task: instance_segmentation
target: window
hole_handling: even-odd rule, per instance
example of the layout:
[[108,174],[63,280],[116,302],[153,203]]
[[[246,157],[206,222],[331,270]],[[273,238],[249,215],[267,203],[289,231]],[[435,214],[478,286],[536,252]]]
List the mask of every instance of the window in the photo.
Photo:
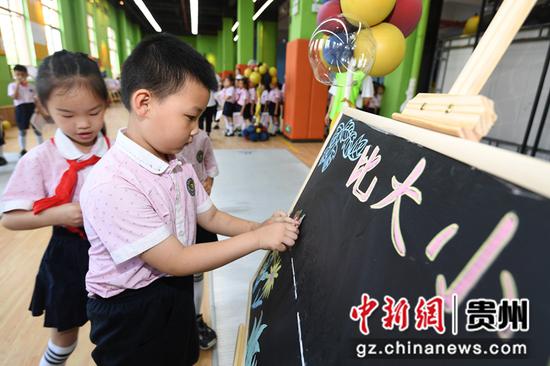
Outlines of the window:
[[11,65],[19,64],[26,65],[31,65],[31,51],[27,34],[26,23],[23,11],[23,7],[22,0],[0,0],[0,31],[2,35],[3,42],[8,64]]
[[108,37],[109,59],[110,57],[111,70],[113,77],[120,76],[120,66],[116,39],[116,35],[114,31],[111,27],[107,28]]
[[96,38],[96,34],[95,29],[93,16],[89,15],[87,17],[87,23],[88,33],[90,52],[91,56],[97,59],[99,59],[98,46]]
[[55,52],[63,49],[61,38],[60,21],[59,11],[58,4],[57,0],[41,0],[45,26],[46,40],[49,54],[53,54]]

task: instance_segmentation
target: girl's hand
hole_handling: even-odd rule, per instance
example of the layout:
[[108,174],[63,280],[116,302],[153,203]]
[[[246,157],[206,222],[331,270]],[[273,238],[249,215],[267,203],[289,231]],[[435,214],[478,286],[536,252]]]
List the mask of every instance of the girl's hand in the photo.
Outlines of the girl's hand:
[[261,227],[253,231],[256,237],[257,242],[260,249],[281,251],[285,251],[289,247],[294,246],[296,240],[297,240],[299,232],[298,227],[290,223],[276,222],[278,223],[272,223]]
[[270,218],[266,220],[261,224],[260,223],[260,227],[275,223],[288,223],[296,226],[297,227],[299,226],[299,222],[295,220],[288,216],[285,212],[281,211],[277,211],[273,213],[273,214]]
[[65,226],[80,227],[83,225],[83,218],[81,209],[79,203],[74,202],[51,208],[50,210],[55,210],[55,213],[57,220],[56,224]]

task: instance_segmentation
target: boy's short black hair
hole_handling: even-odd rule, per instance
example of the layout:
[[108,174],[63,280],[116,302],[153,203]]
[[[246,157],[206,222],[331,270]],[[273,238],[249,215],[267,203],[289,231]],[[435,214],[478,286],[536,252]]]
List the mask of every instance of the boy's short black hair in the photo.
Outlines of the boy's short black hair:
[[23,72],[28,74],[28,71],[26,67],[22,65],[18,64],[14,66],[13,71],[16,72],[16,71]]
[[127,110],[131,109],[130,98],[135,91],[141,89],[150,90],[157,98],[161,99],[178,91],[185,83],[187,79],[191,78],[202,84],[209,90],[216,90],[218,84],[211,64],[201,55],[190,46],[172,35],[166,33],[162,33],[147,38],[140,42],[123,64],[121,75],[121,90],[122,100]]

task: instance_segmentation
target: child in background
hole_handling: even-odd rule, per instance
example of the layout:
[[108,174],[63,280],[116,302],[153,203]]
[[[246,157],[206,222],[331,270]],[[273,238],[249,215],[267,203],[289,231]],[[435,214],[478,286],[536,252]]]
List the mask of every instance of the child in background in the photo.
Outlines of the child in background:
[[249,102],[248,79],[244,77],[240,76],[237,80],[237,96],[236,111],[239,115],[237,117],[239,121],[236,125],[239,132],[239,136],[241,136],[241,131],[245,129],[250,123],[250,109]]
[[[13,70],[14,72],[15,81],[8,85],[8,96],[13,99],[15,107],[15,118],[19,131],[19,135],[18,139],[21,150],[20,155],[22,156],[27,152],[26,147],[26,135],[30,125],[30,121],[35,109],[34,99],[35,97],[35,87],[27,81],[28,75],[27,67],[20,65],[15,65]],[[41,132],[33,128],[38,144],[43,143],[43,138]]]
[[38,97],[48,116],[54,120],[58,128],[51,140],[32,149],[20,159],[7,185],[1,200],[3,216],[2,223],[6,228],[13,230],[30,230],[43,227],[53,226],[53,233],[40,265],[30,306],[32,316],[41,316],[45,311],[44,326],[52,329],[47,348],[40,362],[40,366],[64,364],[77,345],[78,329],[88,321],[86,312],[87,294],[85,287],[85,276],[88,269],[88,252],[90,245],[84,234],[79,198],[80,190],[92,167],[108,149],[109,142],[100,131],[103,125],[103,118],[108,102],[108,93],[97,64],[82,54],[60,51],[44,59],[38,71],[37,82]]
[[271,136],[275,136],[279,131],[279,125],[280,127],[279,118],[279,110],[281,98],[281,93],[279,87],[278,82],[272,82],[270,86],[270,90],[268,96],[268,105],[269,121],[269,125],[268,130]]
[[269,94],[270,88],[269,83],[264,83],[263,85],[263,89],[260,98],[260,102],[261,108],[260,121],[264,126],[269,127],[269,115],[268,108],[269,98]]
[[222,118],[224,122],[225,126],[225,136],[234,136],[234,131],[233,114],[235,107],[235,91],[234,82],[235,80],[232,75],[228,75],[223,82],[223,89],[221,94],[223,102],[223,107]]
[[[192,142],[186,145],[180,153],[175,156],[181,161],[192,165],[199,180],[210,197],[214,179],[218,174],[218,166],[214,154],[211,140],[204,131],[199,130],[197,134],[193,136]],[[194,299],[195,309],[197,313],[197,324],[199,340],[199,345],[202,350],[206,350],[211,348],[215,345],[217,338],[215,331],[204,322],[200,309],[202,301],[204,284],[203,279],[203,272],[193,275],[194,283]],[[196,225],[196,244],[203,243],[214,242],[218,240],[217,235],[204,229],[200,225]]]
[[255,117],[256,106],[257,102],[257,91],[255,83],[254,83],[249,79],[248,78],[249,86],[248,90],[249,94],[249,98],[250,102],[249,104],[250,108],[249,107],[251,119],[253,121]]
[[199,120],[199,129],[204,130],[209,137],[212,129],[212,125],[217,109],[217,103],[215,97],[215,91],[211,90],[209,99],[206,110],[204,111]]
[[[119,365],[192,365],[197,361],[199,350],[193,292],[193,274],[215,269],[259,249],[283,251],[294,245],[298,232],[298,222],[279,212],[262,224],[236,218],[217,209],[208,196],[191,165],[181,163],[175,157],[198,131],[198,118],[207,105],[209,93],[216,83],[210,63],[189,46],[172,35],[160,34],[141,41],[124,63],[122,71],[122,100],[129,113],[128,128],[119,131],[115,144],[91,173],[82,191],[81,199],[86,231],[90,240],[90,267],[85,280],[89,294],[88,313],[91,323],[91,340],[96,346],[91,355],[98,366]],[[196,224],[209,231],[233,238],[222,241],[194,245]]]
[[379,114],[380,112],[381,103],[385,89],[384,85],[379,83],[375,83],[375,92],[374,97],[370,99],[369,104],[367,110],[368,112],[376,114]]

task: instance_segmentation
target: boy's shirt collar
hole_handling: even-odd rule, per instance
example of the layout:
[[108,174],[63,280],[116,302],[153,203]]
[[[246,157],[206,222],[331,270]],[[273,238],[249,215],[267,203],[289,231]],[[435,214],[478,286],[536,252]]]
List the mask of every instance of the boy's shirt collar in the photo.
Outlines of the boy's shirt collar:
[[175,157],[171,156],[171,161],[169,163],[159,158],[126,136],[126,128],[119,130],[116,139],[115,145],[125,153],[133,160],[148,171],[154,174],[160,175],[166,172],[168,168],[172,168],[176,165],[182,165]]
[[89,153],[85,153],[79,150],[75,145],[72,140],[68,137],[58,128],[55,133],[54,138],[54,142],[57,149],[64,158],[68,160],[76,160],[89,157],[89,156],[94,155],[101,157],[106,153],[108,149],[108,145],[105,138],[101,132],[98,133],[96,141]]

